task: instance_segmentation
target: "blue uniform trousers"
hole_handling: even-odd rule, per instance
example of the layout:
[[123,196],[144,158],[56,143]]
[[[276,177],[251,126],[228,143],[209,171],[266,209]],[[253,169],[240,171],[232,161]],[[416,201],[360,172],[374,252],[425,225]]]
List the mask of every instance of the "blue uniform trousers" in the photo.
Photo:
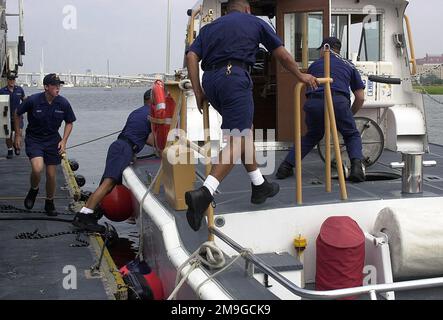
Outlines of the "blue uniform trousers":
[[[355,121],[350,106],[350,100],[344,96],[337,95],[333,97],[336,122],[338,131],[342,134],[347,150],[350,159],[363,159],[362,148],[362,143],[360,134],[356,127]],[[324,100],[321,98],[308,98],[304,106],[305,116],[305,121],[308,128],[308,131],[306,135],[302,137],[302,147],[301,145],[302,160],[320,141],[324,135]],[[292,165],[295,166],[295,146],[289,152],[285,160]]]
[[111,144],[108,150],[105,169],[104,173],[102,177],[102,181],[106,178],[110,178],[114,180],[118,184],[122,184],[122,176],[123,172],[130,164],[133,159],[134,154],[131,145],[126,141],[119,139]]
[[61,162],[61,156],[59,155],[58,144],[61,140],[61,137],[58,135],[47,137],[39,138],[26,134],[25,138],[26,152],[27,155],[30,160],[36,157],[42,157],[44,161],[45,165],[59,165]]
[[230,75],[226,74],[226,68],[222,68],[218,70],[210,71],[206,71],[203,76],[203,86],[206,96],[213,107],[219,112],[223,119],[221,128],[225,130],[233,130],[237,129],[241,131],[252,128],[254,112],[253,91],[252,93],[253,85],[249,72],[239,67],[233,66]]

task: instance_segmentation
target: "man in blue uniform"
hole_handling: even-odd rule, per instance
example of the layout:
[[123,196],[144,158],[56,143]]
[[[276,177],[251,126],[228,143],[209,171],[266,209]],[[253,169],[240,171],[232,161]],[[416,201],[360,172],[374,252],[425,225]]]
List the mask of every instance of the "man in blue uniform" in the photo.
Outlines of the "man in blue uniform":
[[151,95],[151,88],[144,93],[144,105],[131,113],[128,117],[126,124],[117,140],[112,143],[108,150],[105,170],[100,185],[94,193],[90,196],[85,205],[75,216],[73,221],[73,225],[81,229],[101,233],[105,232],[105,227],[98,224],[96,219],[93,214],[96,207],[110,191],[111,192],[115,185],[122,183],[122,176],[123,172],[131,163],[135,155],[142,150],[145,144],[154,145],[154,139],[151,133],[151,125],[149,120],[150,110],[152,102]]
[[[187,66],[199,110],[203,107],[204,100],[208,99],[212,106],[222,115],[223,121],[221,127],[226,135],[230,136],[228,145],[220,153],[218,162],[212,166],[211,172],[201,188],[185,193],[185,199],[188,206],[187,217],[188,222],[192,229],[196,231],[200,228],[204,213],[213,199],[213,195],[220,183],[232,169],[237,160],[234,151],[240,149],[242,161],[250,177],[252,191],[251,200],[252,204],[263,204],[267,198],[275,196],[279,191],[279,184],[268,182],[262,175],[257,166],[252,136],[254,109],[253,94],[252,90],[253,85],[249,71],[254,64],[260,43],[279,60],[281,64],[299,80],[313,87],[317,87],[317,79],[310,75],[301,73],[297,64],[268,23],[250,14],[251,10],[247,0],[229,0],[228,5],[228,14],[218,19],[202,28],[199,35],[189,49],[187,55]],[[245,150],[253,150],[254,156],[251,162],[245,160]],[[201,59],[201,66],[204,71],[202,87],[200,83],[199,72],[199,63]],[[223,159],[229,159],[228,163],[223,163]],[[234,139],[234,134],[241,137]],[[230,134],[225,133],[230,130]]]
[[[31,177],[31,187],[25,199],[24,204],[27,209],[32,209],[39,190],[39,186],[41,177],[44,167],[46,167],[46,193],[45,210],[49,216],[56,215],[54,204],[54,199],[56,187],[56,168],[61,162],[61,156],[64,152],[76,118],[71,106],[67,99],[59,95],[60,91],[60,85],[64,84],[55,73],[45,75],[43,82],[44,88],[44,92],[32,95],[20,106],[16,109],[15,124],[16,135],[15,140],[15,147],[20,150],[22,141],[21,132],[19,121],[19,116],[27,113],[28,124],[26,130],[25,145],[26,143],[26,153],[30,160],[32,168]],[[63,121],[65,122],[63,138],[59,135],[59,129]]]
[[[349,62],[344,60],[339,55],[341,48],[341,41],[335,37],[325,38],[320,48],[321,52],[321,58],[313,63],[308,70],[309,73],[317,77],[324,77],[324,55],[323,48],[325,44],[329,44],[331,50],[331,76],[334,80],[331,86],[333,98],[337,129],[343,136],[351,163],[351,170],[349,180],[356,182],[361,182],[365,180],[365,176],[362,161],[363,157],[362,150],[362,143],[360,134],[356,127],[355,121],[353,117],[363,105],[364,101],[364,92],[365,86],[357,69]],[[320,87],[315,90],[307,90],[306,93],[307,100],[304,106],[305,116],[305,120],[308,128],[308,132],[302,139],[302,143],[301,150],[303,158],[317,145],[324,135],[324,87]],[[292,148],[285,159],[280,166],[275,176],[279,179],[284,179],[292,175],[295,164],[295,148]],[[350,88],[354,94],[355,100],[352,106],[350,104]]]
[[[24,90],[20,87],[16,85],[16,76],[13,74],[9,74],[7,78],[7,86],[0,89],[0,95],[9,95],[10,108],[11,130],[10,138],[6,138],[6,144],[8,149],[6,159],[13,159],[13,134],[15,130],[14,117],[15,111],[19,105],[23,102],[25,98],[25,94]],[[20,127],[23,128],[23,119],[24,118],[20,117]],[[16,156],[20,154],[20,149],[15,149]]]

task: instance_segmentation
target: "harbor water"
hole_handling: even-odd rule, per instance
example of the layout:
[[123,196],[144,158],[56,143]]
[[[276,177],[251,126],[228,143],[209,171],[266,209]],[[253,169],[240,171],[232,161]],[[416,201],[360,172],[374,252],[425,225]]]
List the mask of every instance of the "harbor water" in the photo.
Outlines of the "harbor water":
[[[72,146],[104,136],[122,129],[130,112],[143,105],[143,94],[147,87],[133,87],[131,88],[113,88],[112,91],[107,91],[103,88],[62,88],[61,95],[69,99],[77,118],[68,145]],[[82,189],[88,191],[95,191],[100,181],[105,165],[106,156],[109,145],[117,138],[117,134],[95,142],[76,147],[68,150],[68,157],[76,159],[80,163],[80,168],[77,173],[83,175],[86,179],[86,184]],[[120,223],[112,223],[116,228],[120,237],[120,241],[112,252],[118,266],[132,259],[138,248],[138,230],[136,226],[125,222]],[[443,144],[443,105],[425,96],[426,115],[429,132],[429,141],[438,144]],[[26,96],[41,91],[35,88],[24,88]],[[443,102],[443,95],[441,96],[432,96],[435,100]]]

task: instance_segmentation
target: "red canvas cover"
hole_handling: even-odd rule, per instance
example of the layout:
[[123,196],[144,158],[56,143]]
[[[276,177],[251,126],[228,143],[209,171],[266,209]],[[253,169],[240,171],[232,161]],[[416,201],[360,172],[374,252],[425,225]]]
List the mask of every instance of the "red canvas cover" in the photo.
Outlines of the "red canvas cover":
[[316,290],[329,290],[361,286],[363,279],[363,272],[365,256],[365,237],[363,232],[356,222],[349,217],[345,216],[329,217],[323,224],[316,242]]

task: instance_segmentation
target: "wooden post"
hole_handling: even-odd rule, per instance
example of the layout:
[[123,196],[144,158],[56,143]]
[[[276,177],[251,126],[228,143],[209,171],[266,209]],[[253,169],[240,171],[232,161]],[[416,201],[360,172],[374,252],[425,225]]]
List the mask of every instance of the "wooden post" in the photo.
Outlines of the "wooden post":
[[[184,106],[185,101],[183,101],[184,95],[180,89],[177,82],[172,82],[170,83],[165,83],[166,93],[170,92],[169,93],[176,103],[176,107],[174,111],[173,117],[171,122],[170,129],[171,131],[177,127],[178,117],[179,112],[183,109],[187,109]],[[161,185],[163,180],[163,165],[161,162],[160,166],[159,171],[156,177],[155,181],[153,181],[154,185],[152,189],[154,194],[159,194]],[[172,141],[167,141],[166,144],[165,149],[171,146]],[[164,161],[162,158],[162,162]]]
[[[210,163],[211,155],[211,146],[209,118],[209,106],[207,101],[204,102],[203,109],[204,134],[205,139],[206,153],[208,163],[207,163],[205,168],[206,178],[210,174],[211,170],[211,161]],[[207,209],[206,213],[208,220],[208,229],[214,226],[214,210],[211,204]],[[214,235],[209,231],[208,241],[214,241]]]
[[[331,131],[330,120],[328,109],[327,99],[324,100],[325,114],[325,153],[325,192],[332,192],[331,164],[331,154],[330,135]],[[330,78],[330,59],[326,59],[325,55],[324,62],[324,74],[325,78]],[[329,85],[330,87],[330,83],[328,81]],[[326,71],[329,70],[329,73]],[[326,86],[325,89],[326,92]]]
[[[338,134],[336,124],[335,114],[333,106],[333,102],[330,82],[326,82],[325,87],[325,97],[327,101],[327,106],[329,115],[330,125],[332,130],[332,134],[336,159],[336,163],[339,181],[341,200],[347,200],[347,194],[343,168],[342,163]],[[325,63],[325,77],[330,78],[330,63]],[[330,61],[330,50],[328,47],[324,52],[324,56],[325,62]]]
[[294,141],[295,147],[295,155],[296,177],[296,203],[300,205],[302,202],[302,172],[301,141],[301,91],[305,83],[298,82],[296,86],[294,91],[295,97],[295,122],[294,120],[295,128],[295,137]]

